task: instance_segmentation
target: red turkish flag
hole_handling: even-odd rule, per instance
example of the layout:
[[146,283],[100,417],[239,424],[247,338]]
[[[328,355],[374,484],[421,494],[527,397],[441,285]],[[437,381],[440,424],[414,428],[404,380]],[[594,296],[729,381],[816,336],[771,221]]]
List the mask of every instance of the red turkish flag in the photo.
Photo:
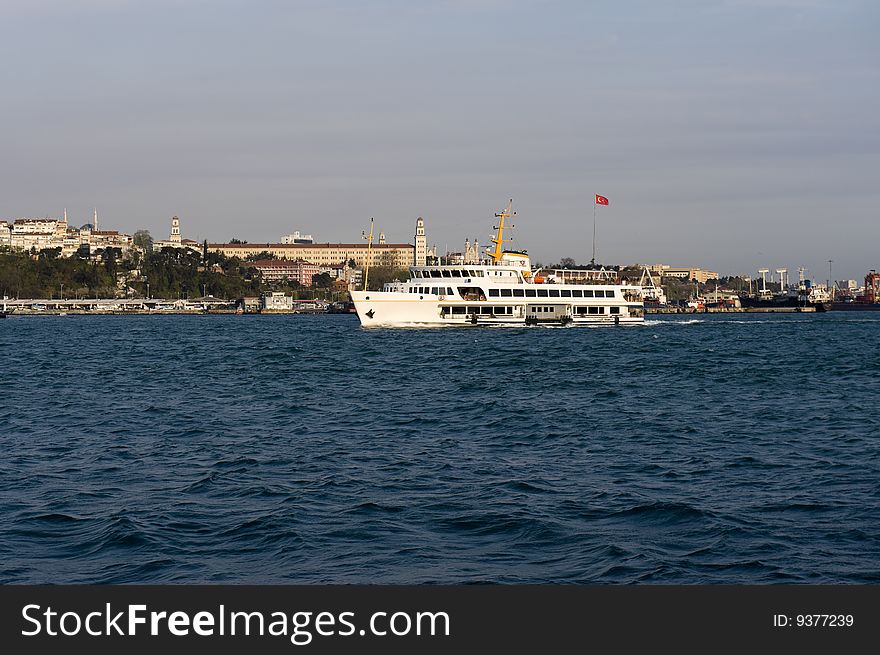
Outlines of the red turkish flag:
[[598,205],[609,205],[609,200],[605,197],[597,194],[596,196],[595,194],[595,203]]

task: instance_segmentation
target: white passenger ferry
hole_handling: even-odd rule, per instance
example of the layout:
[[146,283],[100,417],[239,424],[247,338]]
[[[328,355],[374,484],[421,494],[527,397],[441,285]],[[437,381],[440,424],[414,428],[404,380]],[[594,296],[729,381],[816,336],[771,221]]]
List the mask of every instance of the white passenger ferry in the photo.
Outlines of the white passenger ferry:
[[614,275],[606,271],[557,271],[550,273],[532,270],[529,257],[525,252],[502,250],[505,220],[513,215],[509,204],[505,210],[495,215],[499,220],[492,250],[487,252],[488,260],[479,264],[411,266],[409,281],[386,283],[382,291],[350,291],[351,297],[362,325],[368,327],[495,325],[611,325],[644,323],[644,308],[640,286],[618,283]]

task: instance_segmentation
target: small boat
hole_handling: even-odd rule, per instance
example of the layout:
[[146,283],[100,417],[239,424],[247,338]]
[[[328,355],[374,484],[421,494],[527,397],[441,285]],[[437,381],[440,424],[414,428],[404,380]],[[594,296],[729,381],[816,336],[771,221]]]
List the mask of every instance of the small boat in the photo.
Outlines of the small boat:
[[789,289],[789,297],[796,298],[797,305],[801,307],[814,307],[817,312],[824,312],[830,310],[832,306],[832,296],[830,291],[824,286],[816,285],[809,279],[805,279],[804,272],[805,268],[798,268],[799,276],[798,287]]
[[356,310],[354,304],[349,301],[337,301],[329,305],[326,310],[326,313],[331,314],[356,314]]

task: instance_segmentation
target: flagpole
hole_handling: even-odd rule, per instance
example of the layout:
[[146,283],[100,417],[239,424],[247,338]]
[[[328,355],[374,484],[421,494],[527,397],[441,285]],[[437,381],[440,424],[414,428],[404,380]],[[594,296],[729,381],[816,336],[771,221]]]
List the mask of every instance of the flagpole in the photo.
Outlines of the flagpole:
[[593,232],[592,255],[591,264],[595,264],[596,252],[596,206],[595,197],[594,195],[593,212]]

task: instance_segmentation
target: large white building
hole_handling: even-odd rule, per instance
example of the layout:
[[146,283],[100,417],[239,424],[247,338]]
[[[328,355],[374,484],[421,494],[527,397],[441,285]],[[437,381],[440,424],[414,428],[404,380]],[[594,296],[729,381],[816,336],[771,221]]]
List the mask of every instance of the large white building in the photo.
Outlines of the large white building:
[[281,244],[309,244],[314,243],[313,235],[309,234],[301,234],[298,230],[281,237]]
[[654,264],[646,267],[650,273],[662,277],[682,279],[690,281],[695,280],[700,283],[703,284],[712,279],[719,279],[719,273],[695,267],[675,267],[663,264]]
[[272,258],[291,260],[304,260],[325,267],[354,260],[356,266],[388,266],[394,268],[406,268],[412,265],[424,265],[427,254],[424,220],[420,216],[416,222],[416,232],[413,243],[386,243],[384,233],[380,233],[378,242],[371,245],[364,243],[216,243],[207,245],[209,250],[221,253],[228,257],[245,258],[267,252]]
[[20,218],[9,221],[0,221],[0,246],[6,246],[25,251],[61,248],[61,257],[70,257],[83,245],[88,245],[92,251],[111,247],[126,251],[132,247],[132,236],[115,231],[101,231],[97,229],[97,209],[92,224],[87,224],[79,228],[71,227],[68,222],[66,209],[62,219],[50,218]]

